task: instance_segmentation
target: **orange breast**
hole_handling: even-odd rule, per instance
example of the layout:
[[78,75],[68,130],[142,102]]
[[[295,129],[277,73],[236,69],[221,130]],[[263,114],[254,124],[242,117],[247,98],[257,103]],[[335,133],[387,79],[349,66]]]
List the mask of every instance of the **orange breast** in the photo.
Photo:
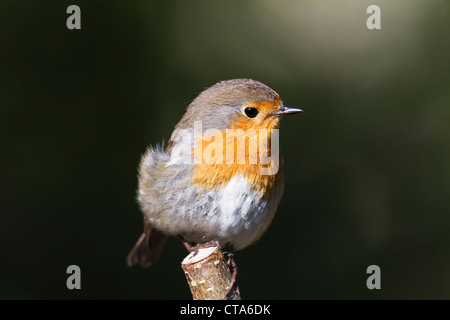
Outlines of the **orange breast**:
[[[278,127],[278,117],[262,114],[261,118],[254,121],[243,116],[238,118],[233,121],[228,130],[222,132],[218,132],[213,136],[206,136],[196,137],[196,143],[193,151],[194,155],[203,156],[202,161],[197,160],[193,174],[193,184],[208,189],[218,189],[224,187],[231,179],[237,175],[241,175],[246,178],[251,187],[262,197],[269,193],[280,180],[281,170],[281,161],[279,161],[279,170],[274,175],[261,175],[261,168],[269,166],[260,162],[260,152],[267,152],[267,156],[271,156],[271,149],[270,130]],[[275,102],[260,102],[252,104],[253,106],[257,105],[260,114],[264,112],[268,114],[270,110],[276,109],[281,102],[277,101]],[[263,149],[260,149],[260,136],[262,141],[267,141]],[[264,134],[259,130],[267,130]]]

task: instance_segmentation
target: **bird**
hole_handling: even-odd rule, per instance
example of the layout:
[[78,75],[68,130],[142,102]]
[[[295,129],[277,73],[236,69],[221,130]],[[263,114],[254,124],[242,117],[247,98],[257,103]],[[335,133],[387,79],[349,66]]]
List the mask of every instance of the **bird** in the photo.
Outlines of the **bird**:
[[[127,257],[127,265],[132,266],[138,264],[147,267],[152,265],[158,260],[168,236],[176,236],[186,243],[193,245],[214,241],[222,247],[227,246],[239,251],[258,240],[271,224],[284,191],[283,163],[279,154],[277,130],[282,116],[300,113],[304,110],[284,106],[279,94],[263,83],[250,79],[234,79],[219,82],[201,92],[189,105],[174,130],[165,148],[162,144],[148,147],[141,159],[138,169],[138,180],[137,201],[144,217],[144,231]],[[245,143],[238,145],[240,136]]]

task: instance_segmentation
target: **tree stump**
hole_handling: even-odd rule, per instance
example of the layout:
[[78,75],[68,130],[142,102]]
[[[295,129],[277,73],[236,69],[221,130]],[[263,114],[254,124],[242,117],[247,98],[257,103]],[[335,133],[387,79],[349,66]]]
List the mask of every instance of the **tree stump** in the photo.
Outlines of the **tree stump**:
[[182,261],[181,266],[185,273],[194,300],[240,300],[240,296],[239,289],[236,282],[236,274],[237,270],[235,266],[230,265],[225,259],[220,247],[217,243],[210,243],[206,245],[200,245],[197,247],[193,247],[193,251]]

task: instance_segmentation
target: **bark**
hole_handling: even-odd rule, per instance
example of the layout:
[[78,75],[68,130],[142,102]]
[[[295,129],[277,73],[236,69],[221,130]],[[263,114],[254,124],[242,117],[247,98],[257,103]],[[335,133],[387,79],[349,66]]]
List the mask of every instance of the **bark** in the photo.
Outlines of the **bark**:
[[206,245],[201,245],[194,247],[191,253],[182,261],[181,266],[185,273],[194,300],[218,300],[222,299],[229,300],[240,300],[240,295],[236,280],[237,269],[231,256],[228,263],[225,259],[224,255],[217,243],[210,243]]

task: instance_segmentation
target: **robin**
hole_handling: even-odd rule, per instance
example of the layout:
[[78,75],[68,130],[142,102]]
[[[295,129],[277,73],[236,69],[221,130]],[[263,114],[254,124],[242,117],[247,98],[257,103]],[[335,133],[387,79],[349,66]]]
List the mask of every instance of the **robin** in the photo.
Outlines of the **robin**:
[[[144,231],[126,260],[130,266],[137,264],[149,266],[155,263],[163,248],[167,235],[177,236],[190,245],[216,241],[222,246],[230,246],[236,250],[243,249],[260,238],[272,221],[284,190],[284,182],[282,162],[277,160],[279,156],[277,134],[280,116],[304,112],[300,109],[284,107],[278,93],[258,81],[247,79],[235,79],[220,82],[200,93],[188,107],[186,112],[175,128],[165,150],[163,146],[149,147],[141,160],[138,172],[138,192],[137,199],[144,216]],[[245,142],[243,148],[238,139]]]

